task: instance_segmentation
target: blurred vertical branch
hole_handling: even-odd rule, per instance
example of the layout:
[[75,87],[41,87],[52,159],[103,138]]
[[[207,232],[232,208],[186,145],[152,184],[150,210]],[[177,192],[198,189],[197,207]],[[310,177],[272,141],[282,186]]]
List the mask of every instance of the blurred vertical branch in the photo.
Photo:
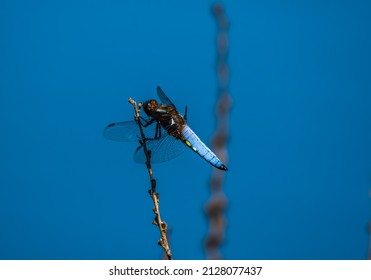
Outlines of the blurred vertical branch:
[[[225,13],[224,7],[219,3],[214,3],[211,8],[212,14],[217,24],[216,45],[216,71],[217,77],[216,112],[216,130],[212,140],[213,149],[220,159],[226,164],[228,156],[227,149],[227,145],[229,137],[229,114],[231,109],[232,101],[229,91],[229,70],[227,62],[228,54],[228,33],[229,23]],[[206,259],[222,259],[222,255],[220,249],[225,239],[225,232],[227,221],[225,215],[228,202],[223,189],[224,177],[226,173],[214,168],[210,180],[210,197],[205,206],[205,212],[209,222],[209,226],[208,233],[205,240]]]

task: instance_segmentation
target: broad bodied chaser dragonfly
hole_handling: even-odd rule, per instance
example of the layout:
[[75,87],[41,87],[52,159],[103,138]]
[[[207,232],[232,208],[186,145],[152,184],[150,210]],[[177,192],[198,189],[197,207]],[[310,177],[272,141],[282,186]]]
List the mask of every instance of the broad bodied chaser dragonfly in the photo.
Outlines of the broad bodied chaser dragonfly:
[[[150,160],[154,163],[160,163],[174,158],[178,156],[188,147],[212,165],[217,168],[224,171],[228,170],[227,168],[211,150],[207,147],[187,124],[187,106],[184,117],[180,114],[176,107],[165,94],[160,87],[157,87],[157,94],[162,103],[161,105],[155,100],[150,100],[143,103],[143,108],[147,116],[140,118],[144,133],[147,147],[151,153]],[[134,121],[125,121],[109,124],[104,130],[104,136],[111,140],[123,142],[132,142],[141,140],[141,134],[138,124]],[[141,163],[146,163],[146,156],[141,145],[136,150],[134,156],[134,161]]]

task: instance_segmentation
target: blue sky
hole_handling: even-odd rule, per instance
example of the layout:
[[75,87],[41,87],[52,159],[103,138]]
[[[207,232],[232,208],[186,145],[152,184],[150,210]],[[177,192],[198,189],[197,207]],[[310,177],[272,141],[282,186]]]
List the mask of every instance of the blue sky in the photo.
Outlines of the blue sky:
[[[0,130],[0,259],[159,259],[162,251],[157,245],[158,231],[151,223],[153,216],[146,168],[132,161],[136,144],[112,142],[102,137],[103,128],[110,122],[132,119],[133,111],[127,100],[129,96],[141,102],[156,97],[156,86],[160,85],[181,111],[187,104],[189,124],[208,145],[215,126],[214,112],[216,83],[214,42],[216,30],[210,11],[211,1],[190,1],[183,3],[171,1],[17,1],[0,2]],[[225,259],[366,259],[369,242],[367,226],[370,220],[371,154],[371,111],[370,2],[364,1],[224,1],[231,24],[229,65],[231,70],[230,90],[233,100],[228,168],[225,189],[229,202],[226,241],[221,251]],[[176,159],[153,167],[161,200],[162,215],[172,229],[171,245],[175,259],[204,259],[202,244],[208,227],[202,210],[208,198],[208,182],[212,168],[190,150]]]

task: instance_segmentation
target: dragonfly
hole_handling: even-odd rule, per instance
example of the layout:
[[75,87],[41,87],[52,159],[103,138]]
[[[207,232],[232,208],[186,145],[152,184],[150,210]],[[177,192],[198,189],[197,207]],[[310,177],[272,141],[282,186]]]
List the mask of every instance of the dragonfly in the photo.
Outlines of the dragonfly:
[[[229,170],[226,166],[200,139],[187,123],[187,106],[183,117],[171,100],[166,95],[158,85],[157,90],[157,94],[161,102],[160,103],[153,99],[144,102],[142,106],[146,115],[145,117],[141,116],[139,120],[144,132],[147,149],[150,153],[150,161],[154,163],[164,162],[175,158],[185,151],[187,147],[197,154],[213,166],[224,171]],[[143,140],[141,134],[137,121],[125,121],[112,123],[105,127],[103,135],[110,140],[122,142],[134,142]],[[147,159],[142,144],[136,150],[134,154],[134,161],[140,163],[146,163]]]

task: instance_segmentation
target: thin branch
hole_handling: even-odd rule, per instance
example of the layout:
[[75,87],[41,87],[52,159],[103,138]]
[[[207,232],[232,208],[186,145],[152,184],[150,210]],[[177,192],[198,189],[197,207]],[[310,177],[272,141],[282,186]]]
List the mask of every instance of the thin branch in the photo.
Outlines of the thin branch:
[[140,130],[141,137],[140,144],[143,148],[146,158],[146,165],[148,172],[151,184],[151,188],[148,192],[154,203],[153,211],[155,214],[155,218],[152,223],[158,227],[161,235],[161,237],[158,243],[164,250],[168,260],[172,260],[172,255],[167,238],[167,225],[165,221],[162,221],[160,213],[159,204],[159,199],[160,195],[156,191],[156,181],[153,176],[153,173],[151,165],[151,151],[147,147],[146,142],[146,138],[144,134],[142,124],[140,120],[140,112],[142,105],[141,103],[137,104],[131,97],[128,101],[133,107],[135,112],[134,118]]

